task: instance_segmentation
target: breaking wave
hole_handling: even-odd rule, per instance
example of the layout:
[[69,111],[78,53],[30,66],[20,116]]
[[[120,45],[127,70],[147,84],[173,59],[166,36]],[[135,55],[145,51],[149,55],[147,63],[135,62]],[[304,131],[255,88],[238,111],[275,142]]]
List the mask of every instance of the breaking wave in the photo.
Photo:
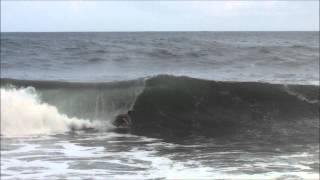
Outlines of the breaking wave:
[[289,136],[297,135],[301,137],[305,135],[314,135],[318,133],[319,127],[319,86],[307,85],[295,85],[273,84],[257,82],[222,82],[197,79],[186,77],[164,76],[156,76],[146,81],[144,90],[137,99],[133,108],[133,124],[137,133],[143,132],[146,133],[164,134],[176,136],[198,133],[207,134],[215,136],[236,135],[247,133],[257,137],[266,135],[270,137]]
[[[102,122],[111,122],[116,115],[133,109],[131,133],[150,135],[163,135],[167,136],[188,135],[196,133],[213,136],[237,135],[239,137],[244,134],[250,134],[256,137],[266,136],[273,138],[281,136],[302,138],[319,135],[319,86],[309,85],[295,85],[273,84],[258,82],[223,82],[165,75],[159,75],[152,77],[128,81],[108,83],[79,83],[2,79],[1,120],[3,134],[14,134],[23,129],[21,132],[56,133],[67,131],[72,123],[78,128],[84,127],[92,127],[92,123],[86,119]],[[36,131],[33,127],[40,127]],[[32,105],[25,106],[26,102]],[[11,88],[12,85],[19,88]],[[38,95],[34,93],[36,88]]]
[[59,113],[56,107],[40,101],[35,89],[31,87],[17,89],[15,88],[9,89],[5,89],[1,88],[1,135],[8,136],[38,135],[39,134],[50,134],[63,133],[72,129],[74,130],[86,128],[93,128],[93,123],[88,120],[86,120],[75,118],[71,118],[64,114]]

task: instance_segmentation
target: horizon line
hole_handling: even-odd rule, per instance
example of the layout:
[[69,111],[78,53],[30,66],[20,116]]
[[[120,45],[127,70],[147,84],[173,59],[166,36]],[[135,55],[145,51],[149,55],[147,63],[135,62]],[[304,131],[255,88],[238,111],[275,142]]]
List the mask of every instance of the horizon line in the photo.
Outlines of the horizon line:
[[169,30],[161,31],[153,30],[150,30],[146,31],[0,31],[0,33],[139,33],[158,32],[319,32],[319,30],[175,30],[171,31]]

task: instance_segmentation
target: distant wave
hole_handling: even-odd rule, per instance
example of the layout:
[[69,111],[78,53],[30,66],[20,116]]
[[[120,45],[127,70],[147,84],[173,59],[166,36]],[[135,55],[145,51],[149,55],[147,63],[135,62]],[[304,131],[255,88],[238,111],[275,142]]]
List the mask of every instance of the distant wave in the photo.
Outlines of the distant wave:
[[205,79],[224,81],[230,80],[241,81],[286,82],[304,84],[319,84],[319,32],[313,32],[154,32],[132,33],[1,33],[1,73],[2,77],[21,79],[21,78],[47,80],[65,80],[86,82],[97,81],[108,81],[125,80],[161,74],[183,75]]
[[[221,136],[248,133],[253,133],[257,138],[261,135],[273,137],[280,136],[304,136],[317,134],[319,127],[319,86],[309,85],[296,85],[274,84],[255,82],[228,82],[203,80],[187,77],[181,77],[165,75],[160,75],[145,79],[108,83],[77,83],[53,81],[31,81],[8,79],[1,79],[1,93],[8,91],[14,87],[19,88],[31,86],[37,91],[42,102],[55,107],[58,111],[70,117],[110,122],[118,114],[133,110],[132,116],[133,124],[130,132],[140,134],[175,135],[185,135],[197,133],[213,136]],[[5,103],[2,103],[1,112],[7,112],[7,103],[12,99],[4,99]],[[26,109],[26,111],[38,111],[36,105],[34,109]],[[20,95],[14,98],[19,101]],[[44,105],[38,104],[39,108]]]

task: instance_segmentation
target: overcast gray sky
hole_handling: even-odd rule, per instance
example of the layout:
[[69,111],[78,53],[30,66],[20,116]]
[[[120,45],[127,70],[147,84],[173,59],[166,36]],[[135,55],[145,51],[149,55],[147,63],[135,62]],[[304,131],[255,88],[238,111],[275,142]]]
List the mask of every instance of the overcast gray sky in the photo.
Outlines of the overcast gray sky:
[[211,1],[156,1],[152,2],[140,1],[45,1],[41,2],[37,1],[1,1],[1,32],[14,31],[90,31],[267,31],[308,30],[319,31],[319,1]]

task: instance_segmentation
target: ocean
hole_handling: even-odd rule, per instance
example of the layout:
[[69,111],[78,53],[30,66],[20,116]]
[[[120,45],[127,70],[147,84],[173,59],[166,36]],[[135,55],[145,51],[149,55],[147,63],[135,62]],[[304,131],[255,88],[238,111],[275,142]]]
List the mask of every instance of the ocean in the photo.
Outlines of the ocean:
[[[1,33],[1,179],[259,179],[319,179],[319,32],[89,32],[62,32],[60,33]],[[132,122],[130,128],[117,128],[112,123],[116,116],[129,111]]]

